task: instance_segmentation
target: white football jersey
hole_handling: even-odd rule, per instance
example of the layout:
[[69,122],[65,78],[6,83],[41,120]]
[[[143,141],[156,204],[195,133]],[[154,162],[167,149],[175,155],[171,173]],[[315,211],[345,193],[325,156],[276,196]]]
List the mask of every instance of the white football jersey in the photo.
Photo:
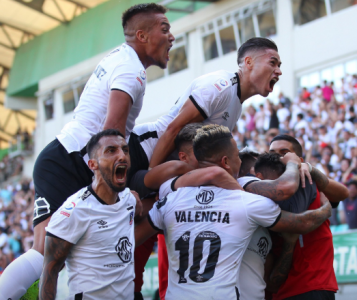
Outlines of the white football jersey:
[[259,226],[257,230],[254,232],[252,237],[244,254],[240,270],[239,283],[239,290],[241,295],[240,300],[265,300],[265,292],[266,284],[264,278],[264,267],[267,256],[271,249],[272,245],[271,238],[269,232],[266,228]]
[[106,119],[110,93],[111,90],[120,90],[125,92],[131,96],[133,104],[127,119],[125,136],[129,136],[135,124],[135,121],[141,111],[146,84],[146,71],[137,54],[131,46],[123,44],[112,51],[99,63],[94,72],[89,79],[80,98],[79,104],[74,111],[74,115],[72,120],[66,124],[57,138],[69,153],[82,150],[92,136],[103,130],[103,127]]
[[66,266],[69,278],[68,282],[69,288],[69,299],[75,299],[76,294],[82,295],[84,299],[92,300],[103,299],[120,299],[125,300],[134,298],[134,251],[135,247],[134,230],[134,221],[136,201],[128,188],[119,194],[118,202],[112,205],[108,205],[95,194],[90,186],[82,189],[67,199],[61,207],[53,214],[46,230],[53,235],[74,244],[66,260]]
[[169,194],[158,202],[150,211],[148,218],[150,223],[155,229],[164,231],[169,260],[169,281],[166,296],[167,300],[176,299],[218,299],[231,300],[236,299],[239,292],[237,284],[242,257],[254,232],[259,226],[268,227],[273,226],[280,216],[281,210],[274,202],[267,198],[238,190],[226,190],[212,186],[190,187],[180,188],[175,192]]
[[[221,70],[201,76],[194,80],[177,101],[167,114],[161,117],[155,122],[141,124],[134,127],[133,132],[139,136],[141,136],[145,134],[146,138],[140,143],[150,161],[154,149],[158,140],[165,131],[168,126],[178,114],[182,106],[187,100],[192,101],[195,106],[200,112],[204,118],[203,124],[214,124],[223,125],[227,127],[232,131],[241,114],[242,106],[238,94],[238,85],[237,74],[223,70]],[[148,137],[148,133],[150,133],[150,137]]]

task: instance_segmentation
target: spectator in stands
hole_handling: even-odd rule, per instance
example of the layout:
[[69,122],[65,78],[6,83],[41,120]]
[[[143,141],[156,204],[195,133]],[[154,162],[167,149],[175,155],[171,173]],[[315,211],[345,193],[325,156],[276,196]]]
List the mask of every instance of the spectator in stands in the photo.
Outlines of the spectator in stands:
[[356,229],[357,227],[357,180],[352,180],[354,181],[350,181],[347,185],[349,192],[349,197],[343,202],[344,206],[344,209],[347,222],[349,229]]
[[333,86],[333,82],[332,81],[330,85],[328,85],[326,80],[324,80],[324,87],[322,89],[322,93],[323,99],[324,99],[326,103],[328,103],[330,102],[333,95],[334,95],[334,91],[332,87]]

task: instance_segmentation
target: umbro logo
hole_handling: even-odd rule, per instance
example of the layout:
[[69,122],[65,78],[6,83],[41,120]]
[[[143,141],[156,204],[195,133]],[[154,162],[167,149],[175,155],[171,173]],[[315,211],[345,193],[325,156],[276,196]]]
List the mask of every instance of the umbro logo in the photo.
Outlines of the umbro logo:
[[108,223],[105,221],[101,220],[96,223],[100,225],[98,228],[106,228],[109,226],[104,226]]
[[223,119],[227,121],[228,118],[230,117],[228,112],[225,112],[222,116]]

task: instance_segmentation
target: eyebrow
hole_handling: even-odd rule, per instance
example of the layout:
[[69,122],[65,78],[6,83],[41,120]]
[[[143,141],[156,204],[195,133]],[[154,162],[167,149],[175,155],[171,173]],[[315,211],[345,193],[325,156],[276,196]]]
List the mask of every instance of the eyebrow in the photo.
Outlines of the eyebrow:
[[165,25],[169,27],[170,28],[171,28],[170,24],[166,22],[162,22],[161,25]]
[[280,63],[279,67],[280,65],[281,67],[282,62],[278,62],[280,61],[275,57],[273,55],[270,59],[276,60],[275,61],[279,64]]

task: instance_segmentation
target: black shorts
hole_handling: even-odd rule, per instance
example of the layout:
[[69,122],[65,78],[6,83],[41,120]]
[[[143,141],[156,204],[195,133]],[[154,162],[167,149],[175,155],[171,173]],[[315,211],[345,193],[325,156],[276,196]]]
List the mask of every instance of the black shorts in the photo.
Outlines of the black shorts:
[[66,199],[84,187],[88,186],[92,181],[93,173],[84,161],[80,152],[76,152],[68,153],[59,141],[55,139],[42,150],[37,159],[34,166],[33,177],[35,188],[35,198],[33,223],[34,227],[49,217],[63,204]]
[[335,300],[335,294],[333,291],[319,290],[313,290],[315,291],[310,291],[305,293],[294,296],[284,299],[285,300]]

